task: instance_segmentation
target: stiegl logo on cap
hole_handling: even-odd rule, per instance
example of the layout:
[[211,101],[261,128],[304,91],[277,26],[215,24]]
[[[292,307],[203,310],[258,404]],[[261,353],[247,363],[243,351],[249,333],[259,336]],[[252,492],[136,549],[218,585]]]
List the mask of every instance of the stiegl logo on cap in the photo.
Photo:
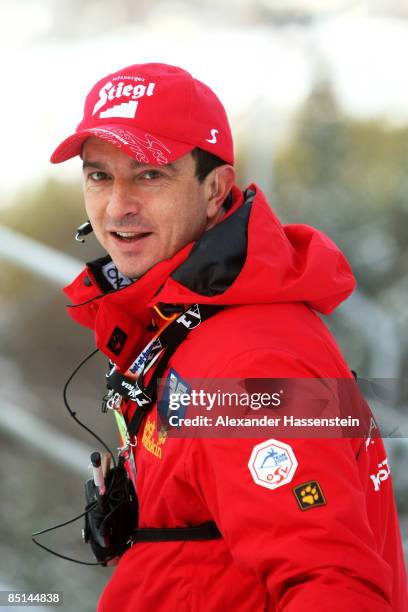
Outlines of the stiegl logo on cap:
[[[144,96],[152,96],[156,83],[151,82],[147,85],[139,84],[127,84],[122,80],[116,85],[109,80],[99,91],[99,99],[96,103],[93,109],[92,115],[94,115],[110,101],[114,101],[123,97],[132,99],[130,101],[115,105],[100,113],[98,117],[102,118],[119,117],[134,118],[136,113],[138,103],[138,99]],[[125,79],[134,80],[134,77],[122,77]]]

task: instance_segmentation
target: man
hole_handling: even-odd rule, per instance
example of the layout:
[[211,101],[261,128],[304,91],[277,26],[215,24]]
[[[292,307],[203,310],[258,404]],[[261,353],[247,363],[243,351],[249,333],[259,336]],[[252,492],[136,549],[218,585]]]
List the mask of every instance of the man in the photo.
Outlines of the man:
[[[242,193],[234,183],[233,146],[227,116],[213,91],[181,69],[162,64],[132,65],[100,80],[86,97],[84,117],[76,131],[57,148],[51,159],[55,164],[79,154],[83,160],[85,205],[91,226],[109,256],[90,264],[66,291],[76,306],[69,311],[74,320],[95,330],[96,344],[113,363],[112,386],[121,390],[120,406],[131,432],[138,430],[134,451],[137,473],[135,480],[139,501],[139,527],[165,531],[215,525],[222,537],[170,537],[168,541],[138,541],[124,553],[99,602],[99,611],[261,611],[347,610],[378,612],[407,610],[406,578],[392,484],[382,440],[371,433],[369,438],[281,438],[268,435],[260,438],[178,437],[163,429],[158,406],[147,402],[159,368],[169,390],[188,390],[191,379],[353,379],[331,335],[315,312],[330,313],[354,288],[354,278],[345,258],[328,238],[310,227],[298,225],[282,227],[255,184]],[[184,337],[176,336],[184,326]]]

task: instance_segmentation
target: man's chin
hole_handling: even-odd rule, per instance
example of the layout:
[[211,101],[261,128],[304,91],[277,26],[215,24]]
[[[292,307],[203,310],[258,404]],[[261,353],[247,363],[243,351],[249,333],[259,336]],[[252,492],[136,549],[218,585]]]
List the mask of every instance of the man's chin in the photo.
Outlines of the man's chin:
[[148,270],[152,268],[154,264],[150,264],[146,263],[144,265],[140,262],[132,265],[130,262],[124,262],[119,258],[112,257],[112,260],[116,266],[121,275],[131,279],[136,280],[145,274]]

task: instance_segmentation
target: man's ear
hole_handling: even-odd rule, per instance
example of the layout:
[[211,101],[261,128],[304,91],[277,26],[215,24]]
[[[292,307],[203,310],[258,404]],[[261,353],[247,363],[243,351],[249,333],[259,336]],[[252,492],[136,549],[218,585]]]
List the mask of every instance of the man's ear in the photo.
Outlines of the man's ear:
[[236,173],[233,166],[225,164],[214,168],[206,178],[206,195],[208,204],[207,207],[207,230],[217,222],[224,212],[221,207],[223,203],[226,199],[235,182]]

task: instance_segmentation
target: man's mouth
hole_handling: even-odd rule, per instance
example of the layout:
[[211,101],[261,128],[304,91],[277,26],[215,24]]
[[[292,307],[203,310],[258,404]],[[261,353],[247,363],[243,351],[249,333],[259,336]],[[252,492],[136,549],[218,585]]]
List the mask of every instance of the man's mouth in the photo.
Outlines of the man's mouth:
[[149,232],[138,232],[118,231],[114,231],[110,234],[117,239],[124,242],[135,242],[140,240],[152,234]]

